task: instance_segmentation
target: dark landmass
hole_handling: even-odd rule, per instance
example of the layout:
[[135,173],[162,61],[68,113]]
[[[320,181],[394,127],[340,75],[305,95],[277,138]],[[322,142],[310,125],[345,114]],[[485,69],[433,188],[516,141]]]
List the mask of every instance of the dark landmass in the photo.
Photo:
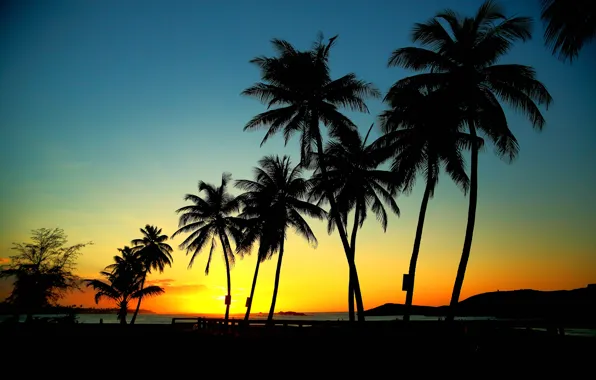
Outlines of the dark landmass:
[[[118,309],[116,308],[87,308],[68,306],[54,306],[50,307],[47,307],[34,314],[38,315],[65,314],[112,314],[117,313]],[[12,315],[16,313],[13,306],[7,303],[0,303],[0,315]],[[152,311],[148,310],[140,309],[138,314],[156,314]],[[130,313],[134,313],[134,309],[129,309],[128,312]]]
[[275,314],[279,315],[294,316],[305,316],[308,315],[303,313],[291,311],[283,312],[285,311],[281,311]]
[[[489,292],[473,296],[459,303],[456,310],[456,316],[481,316],[503,318],[528,318],[551,319],[563,319],[571,321],[596,321],[596,283],[584,288],[570,290],[548,291],[526,290],[505,291]],[[403,315],[406,306],[400,304],[386,304],[366,311],[365,316],[380,316]],[[412,305],[412,314],[428,316],[445,316],[447,307],[416,306]]]
[[[352,328],[348,322],[334,326],[271,328],[253,327],[238,334],[192,330],[184,324],[144,325],[93,324],[12,326],[0,326],[3,347],[10,347],[2,353],[2,360],[29,375],[48,376],[48,373],[59,375],[63,369],[54,369],[59,361],[96,369],[99,358],[106,354],[107,343],[116,347],[135,344],[126,353],[125,360],[139,366],[123,366],[118,373],[137,377],[164,377],[171,373],[172,366],[154,366],[154,358],[147,358],[147,352],[136,347],[192,347],[193,349],[165,349],[159,353],[159,360],[169,363],[192,363],[199,357],[203,361],[221,368],[227,364],[230,368],[226,373],[232,376],[243,375],[250,364],[262,360],[264,351],[275,368],[290,368],[302,377],[312,376],[315,371],[329,377],[366,373],[370,378],[385,377],[388,371],[396,370],[396,357],[402,366],[422,361],[430,364],[423,370],[432,377],[447,376],[461,379],[479,377],[488,370],[497,378],[505,378],[513,373],[528,378],[543,377],[541,371],[547,374],[560,373],[569,378],[582,378],[591,363],[596,347],[594,338],[550,334],[546,332],[518,329],[500,328],[497,322],[470,323],[467,332],[462,329],[463,324],[457,323],[451,326],[442,322],[412,321],[407,328],[401,323],[370,323]],[[361,347],[361,352],[333,366],[329,364],[336,353],[345,351],[347,347]],[[220,357],[227,349],[242,353],[232,367]],[[33,348],[41,353],[32,366],[30,353]],[[525,368],[529,373],[519,372]]]
[[[80,308],[82,309],[77,309],[77,314],[110,314],[117,313],[119,309],[113,308]],[[139,314],[155,314],[154,312],[149,310],[139,309]],[[134,309],[129,309],[128,312],[130,314],[134,313]]]

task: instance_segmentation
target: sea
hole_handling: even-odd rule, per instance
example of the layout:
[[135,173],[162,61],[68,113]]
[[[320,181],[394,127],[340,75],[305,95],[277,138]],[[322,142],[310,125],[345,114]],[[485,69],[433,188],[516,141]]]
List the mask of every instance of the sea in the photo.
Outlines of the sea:
[[[174,318],[196,318],[200,317],[209,318],[223,318],[223,314],[162,314],[146,313],[137,315],[136,324],[171,324]],[[349,314],[346,312],[308,312],[303,315],[276,315],[274,319],[293,321],[306,320],[329,321],[349,321]],[[78,323],[82,323],[95,324],[100,323],[115,324],[119,322],[115,313],[111,314],[77,314],[77,319]],[[565,333],[569,335],[588,336],[596,338],[596,330],[590,329],[565,329]],[[366,321],[392,321],[401,319],[403,316],[367,316]],[[432,316],[412,315],[410,320],[425,321],[437,321],[440,317]],[[494,317],[459,317],[455,320],[502,320]],[[257,320],[267,318],[267,313],[253,313],[250,318]],[[231,314],[230,319],[242,320],[245,314]],[[35,317],[59,317],[64,315],[40,315]],[[0,322],[12,316],[0,315]],[[24,315],[19,318],[22,323],[26,320]],[[129,314],[126,321],[130,321],[131,314]]]
[[[224,314],[168,314],[142,313],[137,315],[136,324],[171,324],[174,318],[196,318],[200,317],[207,318],[223,318]],[[275,319],[282,320],[306,320],[329,321],[349,321],[349,314],[346,312],[313,312],[311,313],[301,313],[305,315],[275,315]],[[119,323],[116,314],[102,314],[98,313],[88,314],[77,314],[77,319],[78,323],[89,323],[93,324],[100,323]],[[392,321],[397,319],[401,319],[401,316],[367,316],[366,321]],[[418,316],[412,316],[411,320],[422,320],[437,321],[438,317]],[[249,318],[257,320],[267,318],[267,313],[253,313]],[[242,320],[245,314],[230,314],[230,319]],[[34,315],[34,317],[40,317],[47,318],[64,316],[62,315],[46,315]],[[0,322],[4,319],[12,317],[0,315]],[[479,319],[483,320],[495,318],[462,318],[465,319]],[[20,321],[24,322],[26,316],[20,315]],[[132,313],[127,316],[127,321],[130,321]]]

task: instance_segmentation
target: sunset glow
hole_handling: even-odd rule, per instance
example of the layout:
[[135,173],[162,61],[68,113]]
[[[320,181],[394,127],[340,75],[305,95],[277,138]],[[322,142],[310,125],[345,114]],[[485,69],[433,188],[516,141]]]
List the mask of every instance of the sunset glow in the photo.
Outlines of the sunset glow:
[[[385,92],[394,81],[412,73],[385,67],[391,50],[410,45],[409,33],[412,23],[425,20],[440,9],[448,7],[473,12],[482,0],[404,3],[379,1],[363,10],[353,5],[337,14],[333,5],[295,5],[310,11],[293,11],[285,19],[270,18],[262,31],[252,20],[274,4],[238,4],[231,8],[211,2],[180,2],[170,9],[166,2],[138,10],[128,2],[71,2],[69,6],[40,3],[37,7],[13,6],[11,17],[1,16],[4,33],[0,33],[0,125],[4,126],[0,147],[0,169],[3,176],[0,191],[0,264],[7,264],[12,242],[28,242],[31,230],[43,227],[64,229],[71,244],[92,241],[79,260],[78,273],[82,278],[95,278],[121,248],[140,236],[139,229],[147,224],[158,226],[169,236],[179,227],[176,209],[186,205],[182,197],[187,193],[198,194],[197,180],[218,184],[222,172],[231,172],[234,180],[250,178],[259,158],[267,154],[288,154],[296,164],[299,159],[299,140],[293,137],[285,146],[282,136],[275,136],[259,147],[265,131],[242,132],[247,120],[266,109],[255,100],[239,96],[242,90],[259,80],[259,71],[247,62],[255,56],[273,54],[269,42],[275,36],[307,49],[319,29],[328,37],[340,34],[330,64],[334,78],[353,71]],[[522,116],[507,108],[509,123],[520,144],[520,156],[510,165],[496,158],[491,145],[480,151],[478,208],[474,238],[461,299],[487,291],[523,289],[551,290],[580,288],[596,281],[596,203],[593,196],[596,188],[596,110],[596,76],[592,67],[596,54],[592,49],[570,66],[553,59],[541,40],[542,27],[536,22],[536,39],[512,50],[506,61],[532,65],[554,98],[554,106],[544,113],[548,125],[538,134]],[[319,312],[348,310],[348,266],[337,231],[328,235],[326,222],[310,221],[319,243],[316,249],[289,230],[275,311]],[[420,177],[412,194],[397,196],[401,217],[391,216],[385,233],[371,212],[358,235],[356,262],[366,310],[387,303],[403,303],[402,274],[407,273],[424,184]],[[448,305],[464,241],[469,199],[444,175],[429,203],[417,270],[413,304],[420,305]],[[208,247],[199,255],[193,267],[188,269],[190,257],[177,247],[188,235],[182,234],[169,242],[174,249],[174,263],[161,274],[150,274],[148,282],[165,288],[162,296],[144,299],[141,308],[158,313],[224,314],[227,277],[220,244],[214,253],[209,275],[204,275]],[[255,254],[237,258],[232,273],[232,314],[244,314],[256,263]],[[271,302],[277,256],[261,265],[251,313],[268,312]],[[379,99],[369,101],[370,115],[348,113],[363,133],[385,107]],[[106,300],[96,305],[91,290],[70,293],[61,303],[94,307],[112,307]],[[539,17],[538,1],[505,4],[509,13]],[[12,284],[0,279],[0,301],[8,295]],[[381,132],[375,127],[370,137],[377,138]]]

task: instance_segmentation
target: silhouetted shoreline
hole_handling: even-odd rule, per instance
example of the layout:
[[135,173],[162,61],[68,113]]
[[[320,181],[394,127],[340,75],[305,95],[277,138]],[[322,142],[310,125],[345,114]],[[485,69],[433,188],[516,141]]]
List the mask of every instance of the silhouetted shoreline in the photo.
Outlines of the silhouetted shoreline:
[[[338,360],[348,347],[362,349],[357,360],[350,360],[350,371],[363,370],[370,376],[375,372],[384,373],[407,359],[418,360],[424,357],[424,362],[438,364],[447,359],[464,360],[459,365],[442,368],[442,373],[466,373],[475,369],[469,365],[478,360],[497,369],[522,367],[531,368],[533,372],[554,368],[558,365],[568,365],[565,357],[588,358],[596,352],[595,338],[585,337],[563,336],[541,331],[491,328],[466,330],[461,323],[448,324],[439,322],[410,323],[407,329],[399,327],[406,324],[397,322],[391,326],[370,324],[343,328],[324,327],[316,328],[254,328],[234,334],[191,330],[186,326],[175,327],[171,325],[75,325],[27,326],[23,324],[10,329],[0,326],[0,334],[3,338],[3,346],[12,348],[2,360],[17,360],[25,348],[30,346],[54,356],[58,352],[72,352],[72,345],[78,342],[85,344],[86,349],[69,354],[68,361],[92,365],[106,348],[105,342],[133,345],[137,347],[154,347],[160,351],[160,360],[169,362],[180,361],[191,364],[197,358],[216,361],[226,349],[241,354],[238,361],[258,359],[267,347],[275,349],[267,351],[267,358],[276,366],[295,366],[298,361],[300,369],[341,371]],[[144,350],[129,350],[126,354],[126,363],[134,363],[148,353]],[[139,370],[145,375],[158,371],[145,363]],[[124,370],[139,375],[132,367]],[[572,366],[566,370],[571,371],[578,367]]]
[[[467,317],[523,318],[550,319],[580,322],[596,322],[596,285],[592,284],[584,288],[570,290],[542,291],[526,289],[522,290],[489,292],[476,295],[462,301],[456,306],[456,316]],[[405,305],[388,303],[366,311],[366,316],[382,316],[403,315],[405,311]],[[441,306],[437,307],[412,305],[412,314],[441,317],[446,315],[448,306]]]

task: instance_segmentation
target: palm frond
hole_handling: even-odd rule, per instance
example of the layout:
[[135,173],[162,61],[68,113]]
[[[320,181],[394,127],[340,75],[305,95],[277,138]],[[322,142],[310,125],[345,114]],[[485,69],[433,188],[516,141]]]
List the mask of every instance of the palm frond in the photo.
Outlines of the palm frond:
[[131,298],[135,299],[137,298],[144,297],[142,298],[155,296],[163,294],[165,291],[162,287],[154,285],[151,285],[138,290],[133,293],[132,292]]
[[557,58],[564,62],[568,60],[571,64],[574,59],[578,57],[580,52],[585,45],[591,43],[596,33],[596,17],[593,3],[589,0],[541,0],[541,19],[545,25],[544,38],[545,44]]

